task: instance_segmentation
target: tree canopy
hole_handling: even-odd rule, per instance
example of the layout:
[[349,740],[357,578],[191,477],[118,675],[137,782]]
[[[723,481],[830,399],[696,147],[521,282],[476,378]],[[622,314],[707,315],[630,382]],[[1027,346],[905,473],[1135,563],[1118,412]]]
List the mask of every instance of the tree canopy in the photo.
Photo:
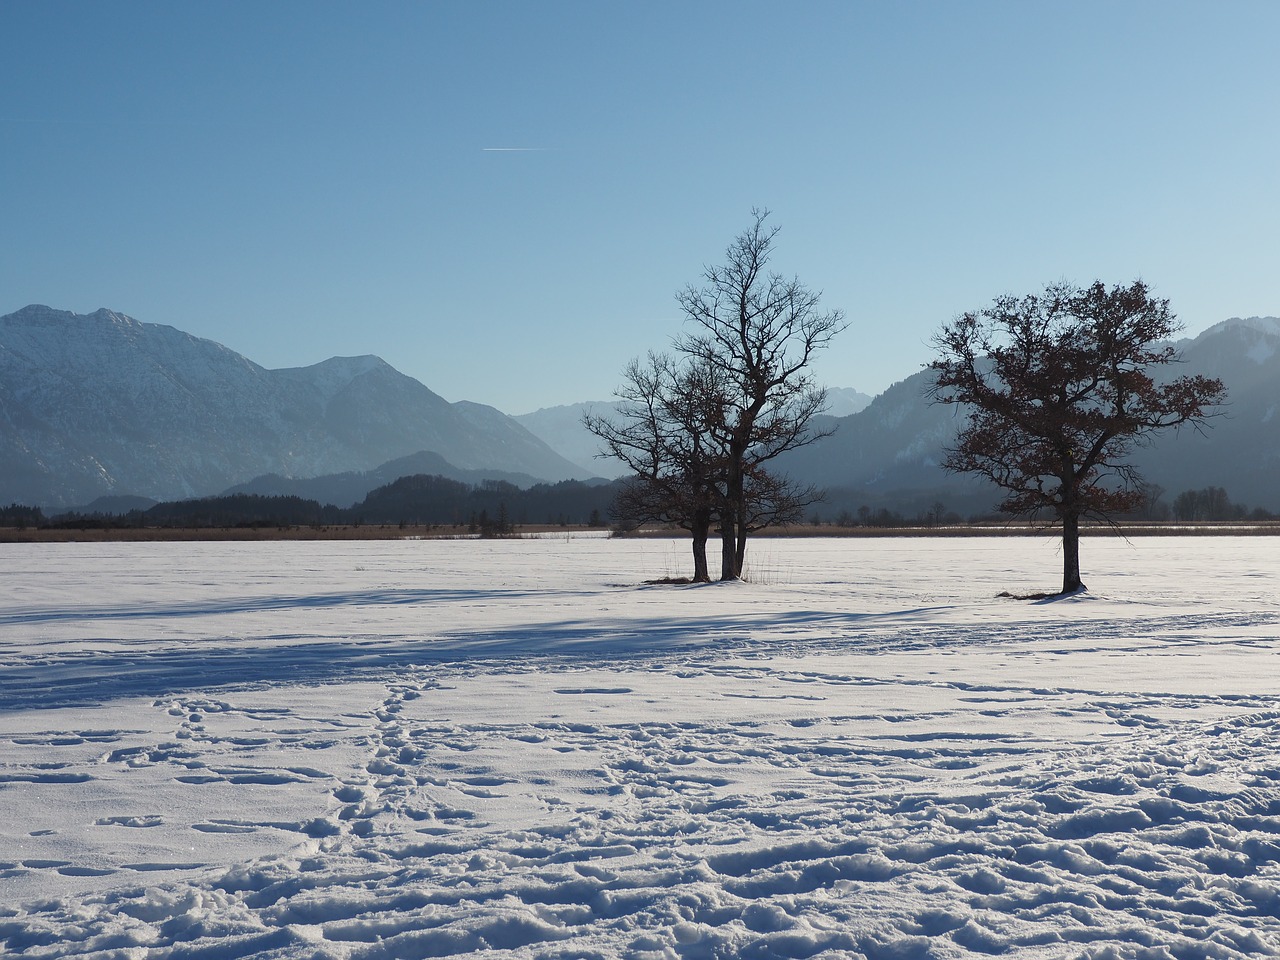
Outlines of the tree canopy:
[[1169,339],[1180,329],[1166,299],[1154,298],[1143,281],[1109,287],[1098,280],[1085,288],[1059,282],[1034,295],[1000,297],[984,309],[963,314],[944,327],[935,340],[940,354],[929,366],[935,372],[934,399],[963,405],[968,419],[942,464],[947,470],[984,476],[1005,491],[999,509],[1014,515],[1048,516],[1063,525],[1064,593],[1081,589],[1078,543],[1081,518],[1107,519],[1140,506],[1145,496],[1138,474],[1125,458],[1152,433],[1189,424],[1199,428],[1226,394],[1221,381],[1199,375],[1157,379],[1154,372],[1179,359]]

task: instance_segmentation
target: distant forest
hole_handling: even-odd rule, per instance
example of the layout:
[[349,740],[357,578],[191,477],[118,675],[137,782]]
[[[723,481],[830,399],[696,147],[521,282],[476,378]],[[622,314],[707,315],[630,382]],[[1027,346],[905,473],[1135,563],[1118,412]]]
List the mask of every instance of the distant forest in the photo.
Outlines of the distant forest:
[[[617,525],[613,502],[625,481],[599,482],[566,481],[523,488],[496,479],[474,485],[440,476],[411,475],[371,491],[361,503],[345,509],[296,496],[239,494],[169,502],[121,513],[77,511],[46,515],[40,508],[16,504],[0,508],[0,528],[87,529],[305,527],[384,525],[459,527],[482,536],[502,536],[526,525],[603,527]],[[980,511],[965,517],[938,501],[923,507],[867,505],[854,489],[831,490],[825,500],[810,507],[807,524],[852,528],[939,527],[1000,520],[994,511]],[[1169,505],[1155,491],[1148,506],[1123,520],[1202,523],[1276,520],[1271,512],[1232,502],[1224,488],[1182,491]]]
[[362,502],[346,509],[295,496],[272,496],[241,494],[160,503],[146,510],[132,510],[122,514],[71,512],[46,517],[40,509],[16,504],[0,509],[0,526],[60,528],[199,528],[316,526],[377,524],[462,526],[480,534],[501,535],[520,525],[606,525],[619,484],[572,481],[536,485],[526,490],[504,481],[488,481],[474,485],[438,476],[406,476],[370,492]]

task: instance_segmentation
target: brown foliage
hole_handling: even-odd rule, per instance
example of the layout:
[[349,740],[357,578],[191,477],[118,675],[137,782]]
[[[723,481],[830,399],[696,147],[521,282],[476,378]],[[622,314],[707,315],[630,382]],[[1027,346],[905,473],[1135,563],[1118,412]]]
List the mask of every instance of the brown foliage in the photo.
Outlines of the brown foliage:
[[999,509],[1015,515],[1055,517],[1064,527],[1064,591],[1079,588],[1077,531],[1080,518],[1106,519],[1142,505],[1144,495],[1134,469],[1124,460],[1134,447],[1159,430],[1189,424],[1199,428],[1226,394],[1220,380],[1188,375],[1159,382],[1152,372],[1178,360],[1169,340],[1179,328],[1166,300],[1152,297],[1142,280],[1125,286],[1054,284],[1038,295],[1000,297],[987,308],[959,316],[937,335],[940,357],[930,365],[935,372],[934,398],[939,402],[964,404],[969,418],[943,463],[948,470],[985,476],[1006,492]]

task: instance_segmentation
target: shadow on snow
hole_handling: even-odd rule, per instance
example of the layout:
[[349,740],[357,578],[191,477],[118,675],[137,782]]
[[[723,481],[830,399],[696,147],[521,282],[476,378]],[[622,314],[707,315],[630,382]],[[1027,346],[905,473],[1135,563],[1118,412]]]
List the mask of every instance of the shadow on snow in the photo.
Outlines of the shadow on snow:
[[[672,654],[728,650],[789,639],[798,631],[811,638],[814,626],[836,631],[868,618],[868,614],[796,611],[781,614],[645,620],[577,620],[421,637],[357,637],[341,640],[308,641],[298,636],[266,636],[247,641],[199,640],[148,651],[145,644],[130,643],[130,649],[91,650],[62,653],[41,652],[38,641],[11,655],[0,676],[0,712],[45,708],[94,706],[129,697],[155,697],[222,688],[376,680],[412,667],[473,662],[479,667],[522,658],[571,661],[577,665],[622,661]],[[232,612],[230,605],[208,603],[144,609],[77,612],[74,618],[179,616],[185,614]],[[263,599],[234,609],[241,611],[370,602],[370,593],[338,597]],[[430,600],[429,591],[374,594],[372,602],[407,603]],[[25,623],[47,622],[53,612],[5,619]]]
[[166,604],[143,604],[30,610],[0,614],[0,626],[90,620],[118,620],[157,619],[360,605],[374,606],[416,604],[438,600],[462,601],[495,598],[517,598],[534,595],[531,591],[486,590],[380,590],[300,596],[273,596],[192,601]]

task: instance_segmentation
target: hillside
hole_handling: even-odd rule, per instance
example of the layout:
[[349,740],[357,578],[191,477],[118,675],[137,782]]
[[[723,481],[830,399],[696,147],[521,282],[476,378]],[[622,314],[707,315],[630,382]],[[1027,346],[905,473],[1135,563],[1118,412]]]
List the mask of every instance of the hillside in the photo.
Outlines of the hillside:
[[[1232,318],[1177,344],[1183,359],[1168,372],[1172,375],[1201,374],[1221,378],[1228,388],[1228,402],[1200,433],[1190,429],[1158,435],[1150,446],[1139,448],[1133,458],[1147,481],[1162,487],[1167,501],[1180,491],[1215,486],[1224,487],[1234,501],[1274,511],[1280,508],[1280,416],[1280,318]],[[938,501],[963,512],[986,509],[997,500],[993,488],[970,479],[949,475],[939,467],[944,450],[964,421],[960,409],[930,402],[931,371],[923,370],[891,386],[859,414],[823,422],[836,433],[779,460],[779,467],[793,476],[831,490],[833,502],[894,503],[914,510]]]
[[268,473],[293,478],[373,470],[390,460],[429,450],[462,471],[495,471],[554,481],[584,474],[499,410],[477,404],[452,404],[375,356],[335,358],[307,367],[270,371],[217,343],[104,309],[85,316],[32,305],[0,319],[0,500],[28,502],[54,507],[81,505],[105,495],[133,495],[165,500],[216,493]]
[[[104,309],[86,316],[35,305],[0,318],[0,502],[22,502],[53,508],[82,506],[107,495],[169,500],[229,492],[300,496],[345,506],[405,474],[430,473],[469,483],[493,479],[525,486],[541,481],[621,475],[621,464],[598,456],[598,441],[581,427],[582,413],[607,401],[549,408],[512,418],[481,403],[450,403],[375,356],[333,358],[309,367],[269,370],[218,344]],[[816,425],[834,434],[784,457],[776,465],[803,483],[829,489],[826,513],[882,506],[913,513],[940,504],[963,513],[987,510],[996,499],[992,489],[972,479],[947,475],[938,464],[963,420],[961,410],[929,403],[930,373],[924,369],[900,381],[859,409],[866,398],[851,390],[834,391],[836,409],[858,409],[850,415],[821,417]],[[1159,437],[1133,457],[1147,479],[1171,498],[1183,490],[1224,487],[1234,502],[1280,511],[1280,417],[1280,319],[1255,317],[1229,319],[1178,345],[1184,360],[1172,373],[1202,373],[1224,379],[1230,398],[1204,431],[1185,430]]]

